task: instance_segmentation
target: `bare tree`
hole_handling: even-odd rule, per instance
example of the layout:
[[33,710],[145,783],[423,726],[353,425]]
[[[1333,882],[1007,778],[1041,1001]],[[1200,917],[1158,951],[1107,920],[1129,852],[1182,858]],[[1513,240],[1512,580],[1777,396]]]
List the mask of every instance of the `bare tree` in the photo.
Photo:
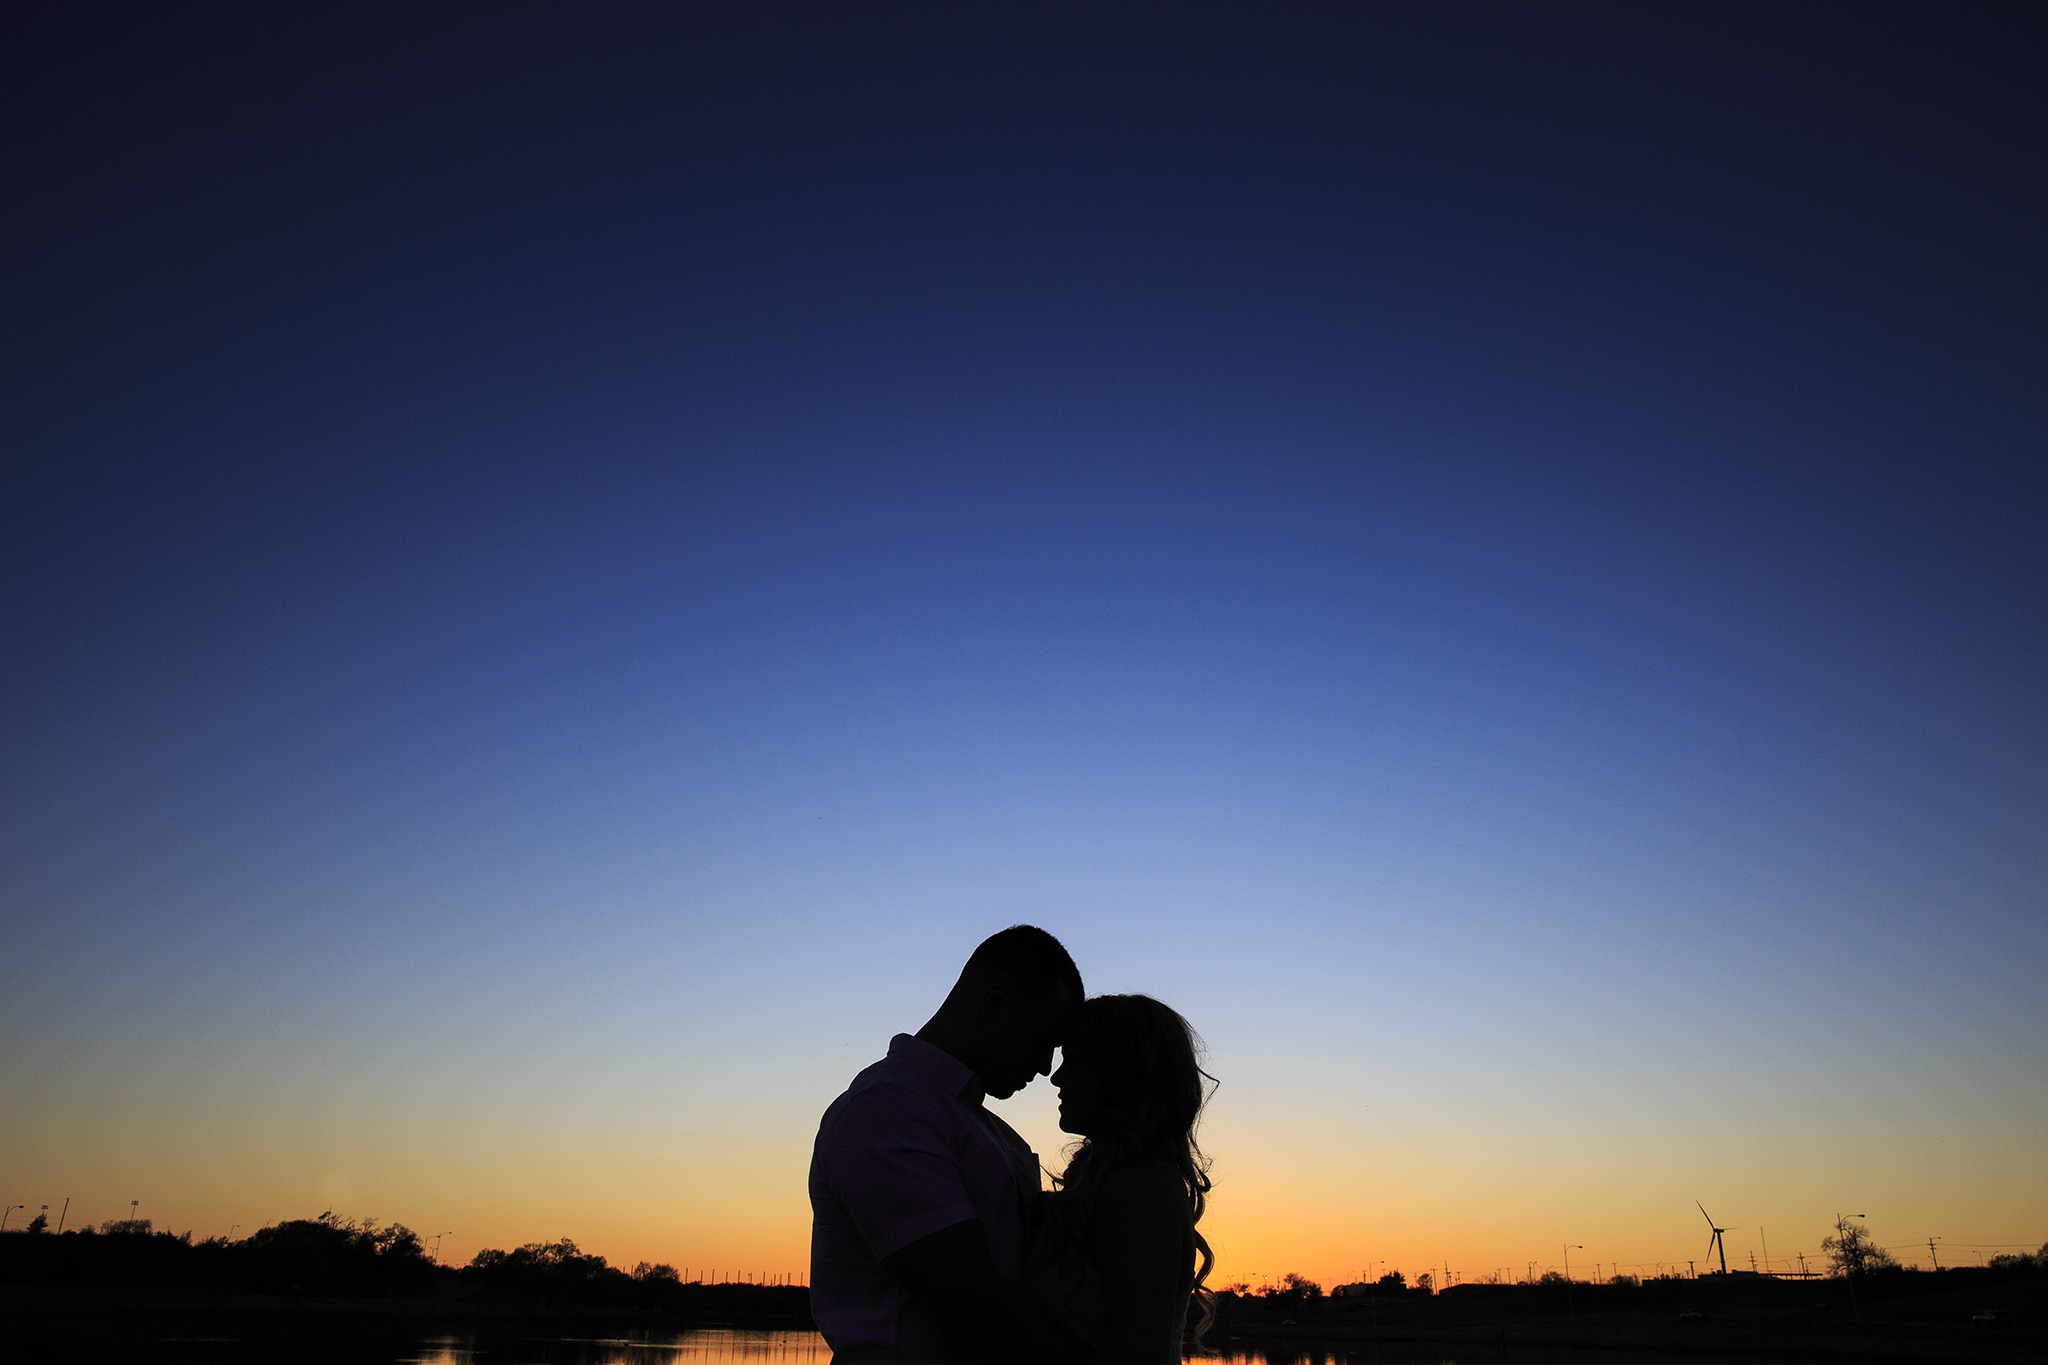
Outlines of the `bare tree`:
[[1889,1252],[1874,1242],[1866,1226],[1845,1220],[1837,1223],[1835,1235],[1822,1239],[1821,1250],[1828,1255],[1833,1275],[1864,1275],[1877,1270],[1897,1267],[1899,1263]]

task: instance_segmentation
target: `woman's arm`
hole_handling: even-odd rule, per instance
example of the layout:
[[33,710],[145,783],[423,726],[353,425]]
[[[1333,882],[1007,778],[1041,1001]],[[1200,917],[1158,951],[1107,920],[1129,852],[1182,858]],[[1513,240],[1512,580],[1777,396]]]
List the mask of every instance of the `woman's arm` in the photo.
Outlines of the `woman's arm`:
[[1180,1337],[1192,1267],[1188,1254],[1190,1217],[1185,1185],[1174,1171],[1163,1167],[1133,1166],[1110,1173],[1099,1190],[1091,1228],[1089,1254],[1101,1277],[1106,1311],[1108,1346],[1096,1365],[1170,1365],[1180,1359]]
[[919,1298],[956,1342],[972,1346],[984,1361],[1038,1365],[1073,1365],[1087,1358],[1086,1346],[1061,1326],[1017,1284],[996,1270],[980,1220],[970,1219],[929,1234],[883,1258],[881,1264]]

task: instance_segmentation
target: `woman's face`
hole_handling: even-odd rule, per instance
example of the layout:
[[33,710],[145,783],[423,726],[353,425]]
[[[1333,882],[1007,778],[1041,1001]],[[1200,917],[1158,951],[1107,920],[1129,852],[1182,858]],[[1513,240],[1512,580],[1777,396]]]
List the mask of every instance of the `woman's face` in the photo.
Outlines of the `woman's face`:
[[1102,1131],[1109,1108],[1109,1090],[1101,1075],[1090,1063],[1086,1048],[1070,1046],[1063,1050],[1061,1066],[1053,1073],[1051,1080],[1060,1093],[1059,1118],[1061,1130],[1078,1136],[1091,1137]]

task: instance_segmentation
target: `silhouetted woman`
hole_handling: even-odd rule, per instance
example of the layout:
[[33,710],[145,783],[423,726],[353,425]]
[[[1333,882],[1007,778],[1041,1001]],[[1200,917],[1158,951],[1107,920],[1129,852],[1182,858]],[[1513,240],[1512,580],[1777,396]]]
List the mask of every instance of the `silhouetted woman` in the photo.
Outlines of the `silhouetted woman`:
[[1064,1046],[1062,1066],[1051,1077],[1060,1094],[1060,1126],[1080,1137],[1056,1191],[1044,1197],[1043,1219],[1030,1273],[1034,1289],[1093,1348],[1101,1365],[1166,1365],[1179,1361],[1191,1294],[1204,1305],[1198,1334],[1213,1321],[1213,1306],[1203,1285],[1215,1258],[1197,1228],[1210,1183],[1195,1129],[1206,1098],[1196,1035],[1182,1016],[1157,1000],[1141,995],[1097,996],[1085,1002]]

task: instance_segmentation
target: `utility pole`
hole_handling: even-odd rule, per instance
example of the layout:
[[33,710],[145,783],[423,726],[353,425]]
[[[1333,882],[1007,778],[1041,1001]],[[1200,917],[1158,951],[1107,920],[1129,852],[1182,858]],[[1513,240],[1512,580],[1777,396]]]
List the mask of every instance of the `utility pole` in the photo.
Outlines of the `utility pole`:
[[1928,1244],[1930,1252],[1930,1258],[1933,1262],[1933,1268],[1938,1272],[1940,1268],[1936,1248],[1936,1241],[1939,1239],[1931,1235],[1928,1240]]

